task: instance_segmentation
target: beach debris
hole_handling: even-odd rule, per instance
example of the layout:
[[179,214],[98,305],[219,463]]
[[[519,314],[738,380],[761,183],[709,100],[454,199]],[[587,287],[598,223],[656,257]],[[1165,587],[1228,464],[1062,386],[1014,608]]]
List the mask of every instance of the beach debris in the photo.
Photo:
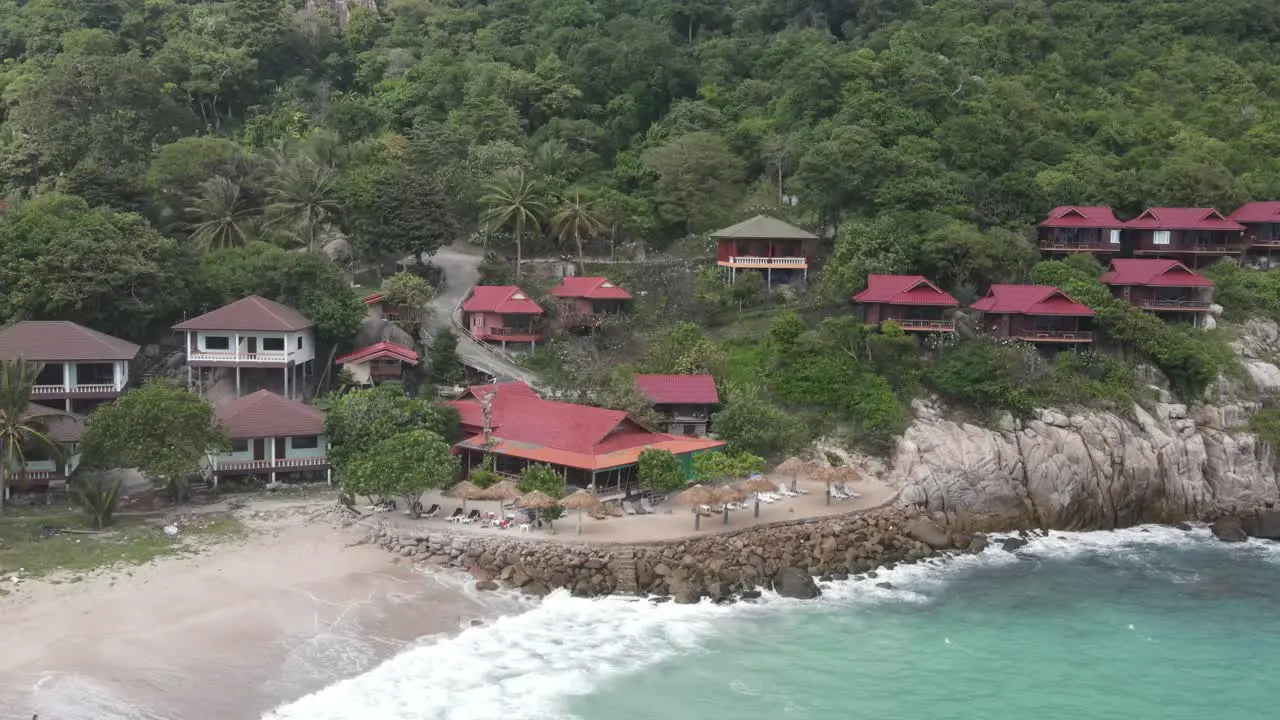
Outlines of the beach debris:
[[177,526],[170,524],[171,525],[166,525],[163,529],[166,535],[171,536],[176,536],[179,531]]

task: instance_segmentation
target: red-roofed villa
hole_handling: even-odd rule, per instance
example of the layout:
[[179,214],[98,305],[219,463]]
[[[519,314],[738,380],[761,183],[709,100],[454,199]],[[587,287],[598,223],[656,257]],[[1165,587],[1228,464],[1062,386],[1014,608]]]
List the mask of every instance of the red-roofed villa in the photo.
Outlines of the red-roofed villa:
[[808,266],[813,260],[817,236],[802,229],[768,216],[759,215],[713,233],[710,237],[717,241],[717,262],[720,267],[728,268],[731,283],[740,271],[746,269],[765,270],[766,286],[771,287],[774,280],[789,282],[797,274],[807,279]]
[[630,293],[603,277],[565,277],[558,286],[552,289],[549,294],[556,299],[557,317],[559,324],[563,327],[572,329],[593,328],[600,324],[601,316],[621,314],[626,309],[626,304],[632,297]]
[[1039,227],[1039,247],[1043,253],[1073,253],[1078,252],[1115,253],[1120,251],[1122,234],[1125,224],[1116,218],[1111,208],[1103,206],[1061,206],[1053,209]]
[[1168,320],[1191,322],[1198,326],[1205,313],[1209,313],[1214,283],[1175,260],[1149,258],[1145,259],[1117,259],[1112,261],[1107,271],[1101,277],[1101,281],[1111,288],[1113,295],[1140,309],[1159,313]]
[[1151,208],[1125,224],[1135,255],[1164,256],[1187,256],[1194,264],[1200,256],[1223,256],[1239,254],[1243,251],[1245,226],[1222,215],[1218,210],[1211,208]]
[[362,386],[371,386],[386,381],[398,381],[402,379],[405,365],[413,367],[419,364],[418,354],[413,350],[394,343],[384,341],[360,349],[336,359],[335,362],[348,372],[353,382]]
[[475,286],[470,292],[461,307],[464,326],[475,339],[485,342],[499,342],[505,350],[507,342],[529,343],[534,348],[537,342],[546,339],[544,310],[517,286]]
[[[195,386],[203,389],[206,369],[234,368],[237,397],[242,395],[242,370],[280,370],[283,380],[282,391],[287,398],[296,395],[300,376],[310,375],[315,355],[313,323],[296,310],[280,303],[254,295],[175,325],[174,329],[185,333],[189,385],[193,384],[192,369],[198,370]],[[254,372],[248,378],[259,388],[271,382],[265,375]]]
[[674,435],[695,436],[706,436],[711,413],[719,403],[715,381],[712,375],[671,375],[639,374],[634,377],[635,387],[651,400],[655,409],[663,418],[663,431]]
[[1054,286],[997,284],[991,286],[987,295],[973,304],[971,308],[982,312],[984,324],[994,335],[1034,343],[1061,344],[1092,343],[1092,334],[1089,328],[1094,314],[1091,309],[1075,301]]
[[228,434],[232,442],[232,450],[209,458],[215,484],[220,477],[235,475],[263,475],[275,482],[278,474],[323,473],[326,480],[331,480],[330,467],[327,457],[328,444],[324,435],[325,413],[316,407],[291,400],[266,390],[261,390],[217,407],[215,411],[218,423]]
[[916,275],[869,275],[867,282],[867,288],[853,296],[853,300],[862,306],[863,320],[868,324],[877,324],[890,319],[907,331],[920,332],[952,332],[956,329],[954,320],[948,312],[959,305],[958,301],[922,276]]
[[[668,450],[676,456],[688,477],[692,476],[692,455],[722,447],[722,442],[703,438],[679,437],[649,430],[627,416],[626,412],[540,399],[525,383],[513,382],[470,387],[460,399],[445,404],[458,410],[465,438],[454,446],[464,458],[463,465],[467,472],[481,465],[486,455],[494,456],[496,472],[513,477],[532,464],[547,464],[561,472],[567,486],[588,488],[603,500],[618,499],[638,491],[636,467],[640,453],[649,448]],[[485,401],[489,405],[486,419]]]
[[1231,214],[1228,219],[1244,226],[1247,250],[1261,250],[1266,252],[1250,253],[1263,255],[1269,258],[1274,250],[1280,249],[1280,201],[1259,201],[1246,203]]

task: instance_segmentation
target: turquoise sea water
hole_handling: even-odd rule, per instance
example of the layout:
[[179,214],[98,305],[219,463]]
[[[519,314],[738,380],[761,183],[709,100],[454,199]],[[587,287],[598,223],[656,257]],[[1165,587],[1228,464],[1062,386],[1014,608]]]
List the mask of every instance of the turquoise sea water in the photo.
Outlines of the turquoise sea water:
[[587,601],[554,595],[537,608],[405,653],[374,671],[316,693],[278,711],[274,718],[422,720],[516,719],[663,720],[734,718],[1002,720],[1099,718],[1248,720],[1274,716],[1275,666],[1280,659],[1280,546],[1255,541],[1237,546],[1218,544],[1203,529],[1188,533],[1166,528],[1142,528],[1113,533],[1055,534],[1012,554],[993,547],[982,555],[894,569],[873,580],[830,584],[822,600],[810,603],[773,598],[757,605],[681,606],[615,599]]

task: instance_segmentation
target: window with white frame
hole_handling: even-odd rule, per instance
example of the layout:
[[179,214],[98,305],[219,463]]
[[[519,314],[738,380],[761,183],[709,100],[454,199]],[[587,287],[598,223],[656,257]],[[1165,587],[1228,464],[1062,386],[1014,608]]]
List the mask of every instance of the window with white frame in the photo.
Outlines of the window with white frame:
[[1120,244],[1121,231],[1118,229],[1113,229],[1109,231],[1109,240],[1110,244],[1116,245]]
[[1158,230],[1153,232],[1153,244],[1158,245],[1166,245],[1170,244],[1170,231],[1166,230]]

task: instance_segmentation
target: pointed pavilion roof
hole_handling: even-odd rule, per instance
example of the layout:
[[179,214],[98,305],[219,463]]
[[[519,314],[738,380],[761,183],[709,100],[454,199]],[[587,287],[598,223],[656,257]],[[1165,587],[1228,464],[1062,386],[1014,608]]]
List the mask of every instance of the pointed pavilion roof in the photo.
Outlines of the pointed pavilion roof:
[[715,239],[800,240],[817,239],[816,235],[797,227],[772,217],[764,215],[757,216],[712,233],[711,237]]

